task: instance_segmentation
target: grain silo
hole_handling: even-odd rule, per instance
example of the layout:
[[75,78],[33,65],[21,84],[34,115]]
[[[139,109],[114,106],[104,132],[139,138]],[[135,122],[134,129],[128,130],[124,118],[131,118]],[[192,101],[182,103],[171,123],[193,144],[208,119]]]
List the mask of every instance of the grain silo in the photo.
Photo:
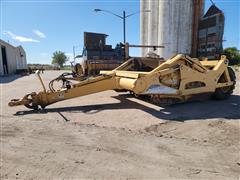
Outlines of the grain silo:
[[[197,38],[198,26],[200,18],[203,14],[204,10],[204,0],[141,0],[141,11],[148,10],[152,11],[148,13],[141,13],[141,20],[140,24],[141,28],[141,44],[146,45],[164,45],[165,48],[157,50],[157,54],[166,59],[178,53],[191,54],[189,55],[195,56],[197,49]],[[150,49],[144,48],[146,49],[142,49],[142,56],[146,56]]]

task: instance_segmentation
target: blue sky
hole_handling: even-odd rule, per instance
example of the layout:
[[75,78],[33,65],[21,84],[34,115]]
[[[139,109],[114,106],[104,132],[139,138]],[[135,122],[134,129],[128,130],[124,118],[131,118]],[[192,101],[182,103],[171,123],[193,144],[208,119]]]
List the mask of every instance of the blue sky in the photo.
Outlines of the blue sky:
[[[110,36],[107,39],[107,43],[114,46],[123,39],[122,34],[122,20],[108,14],[101,13],[96,13],[92,10],[96,8],[106,9],[121,15],[123,9],[128,13],[132,13],[138,11],[140,8],[140,0],[103,0],[84,0],[80,1],[76,0],[63,1],[59,0],[45,1],[46,0],[30,1],[13,1],[1,0],[1,39],[8,41],[14,45],[22,45],[26,51],[28,63],[51,63],[51,56],[54,51],[59,50],[71,55],[73,51],[73,46],[76,46],[77,54],[80,54],[83,46],[83,31],[106,33]],[[224,47],[235,46],[240,50],[240,4],[239,0],[214,0],[217,6],[224,11],[226,18],[224,39],[226,40],[224,43]],[[127,41],[133,44],[140,44],[140,31],[139,27],[140,16],[138,14],[127,19]],[[210,0],[206,0],[206,6],[205,10],[211,5]],[[131,53],[138,56],[139,51],[137,50],[132,50]]]

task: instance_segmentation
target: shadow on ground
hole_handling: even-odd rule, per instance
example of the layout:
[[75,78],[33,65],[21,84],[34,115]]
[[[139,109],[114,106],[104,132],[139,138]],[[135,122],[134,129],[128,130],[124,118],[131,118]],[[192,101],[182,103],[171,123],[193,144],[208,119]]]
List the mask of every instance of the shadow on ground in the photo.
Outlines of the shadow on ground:
[[[112,97],[119,100],[119,103],[113,103],[97,105],[78,106],[55,108],[48,108],[37,112],[33,110],[27,111],[19,111],[14,115],[18,116],[37,113],[42,114],[56,112],[62,116],[62,112],[83,113],[94,114],[106,110],[131,109],[138,109],[150,114],[155,117],[160,119],[169,120],[181,121],[203,119],[213,119],[217,118],[232,119],[240,119],[240,96],[232,95],[229,99],[220,101],[216,101],[210,100],[199,102],[190,102],[182,104],[177,104],[173,106],[163,107],[165,108],[156,107],[152,107],[151,105],[144,103],[132,101],[133,96],[124,94],[120,94],[122,95]],[[67,121],[66,117],[63,118]]]
[[6,76],[1,76],[0,79],[0,84],[4,84],[9,83],[19,78],[24,77],[20,75],[8,75]]

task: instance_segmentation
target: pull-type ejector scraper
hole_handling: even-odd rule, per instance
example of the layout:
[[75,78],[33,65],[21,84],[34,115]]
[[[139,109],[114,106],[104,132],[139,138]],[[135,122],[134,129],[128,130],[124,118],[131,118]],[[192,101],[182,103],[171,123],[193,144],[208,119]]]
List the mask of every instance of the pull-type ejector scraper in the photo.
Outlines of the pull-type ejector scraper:
[[[202,94],[208,94],[217,99],[223,99],[227,98],[232,94],[235,84],[236,79],[234,71],[228,66],[228,61],[225,56],[221,56],[221,60],[207,61],[209,60],[199,61],[199,60],[185,55],[179,54],[165,61],[159,58],[149,58],[145,57],[131,58],[115,69],[111,71],[101,71],[99,76],[87,78],[78,76],[77,74],[65,73],[53,80],[49,84],[49,90],[46,89],[39,74],[38,75],[44,90],[38,93],[34,92],[26,95],[21,99],[14,99],[9,102],[9,106],[14,106],[23,105],[29,108],[34,109],[44,108],[48,105],[61,101],[73,98],[109,90],[123,90],[128,91],[138,96],[148,97],[153,103],[161,105],[162,104],[166,105],[173,104],[190,100]],[[57,90],[54,89],[54,83],[61,80],[63,84],[61,88]]]

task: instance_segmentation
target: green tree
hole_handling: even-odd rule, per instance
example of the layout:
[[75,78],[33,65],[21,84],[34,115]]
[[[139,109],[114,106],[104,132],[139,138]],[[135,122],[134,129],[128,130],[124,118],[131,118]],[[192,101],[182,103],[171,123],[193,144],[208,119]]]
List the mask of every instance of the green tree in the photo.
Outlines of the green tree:
[[226,55],[227,59],[229,60],[229,64],[232,65],[240,64],[240,51],[235,47],[231,47],[227,48],[223,50],[223,54]]
[[63,67],[63,63],[64,65],[68,60],[68,59],[64,52],[59,51],[55,51],[53,54],[52,60],[52,64],[57,64],[61,67]]

